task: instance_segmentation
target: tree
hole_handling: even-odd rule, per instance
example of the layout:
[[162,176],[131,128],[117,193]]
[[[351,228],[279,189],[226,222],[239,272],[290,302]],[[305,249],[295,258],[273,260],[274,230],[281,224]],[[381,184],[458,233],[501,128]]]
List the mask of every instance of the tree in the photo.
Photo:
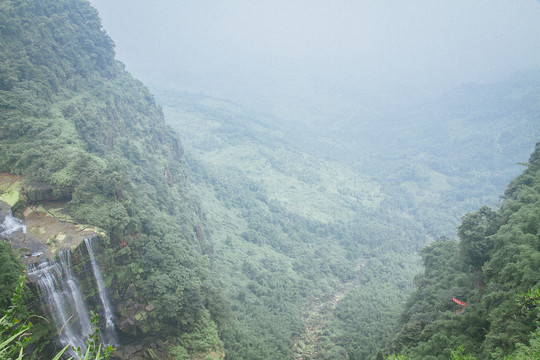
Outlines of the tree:
[[19,260],[10,243],[2,241],[0,241],[0,274],[2,274],[0,277],[0,310],[8,307],[19,277],[23,267]]
[[489,253],[493,244],[489,237],[495,233],[497,229],[497,223],[498,213],[486,206],[484,206],[477,211],[463,216],[461,224],[458,228],[458,236],[460,240],[460,253],[466,262],[472,265],[475,271],[480,275],[478,279],[478,287],[481,288],[483,283],[481,278],[482,266],[489,258]]

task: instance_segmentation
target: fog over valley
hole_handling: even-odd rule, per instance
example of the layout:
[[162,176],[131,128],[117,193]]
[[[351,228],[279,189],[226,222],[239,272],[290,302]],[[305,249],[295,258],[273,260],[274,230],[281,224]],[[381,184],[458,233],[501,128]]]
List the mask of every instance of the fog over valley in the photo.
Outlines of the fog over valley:
[[413,0],[409,1],[305,1],[183,1],[163,0],[150,3],[143,1],[110,1],[92,0],[100,14],[105,28],[115,41],[118,58],[126,64],[128,71],[152,87],[172,87],[246,103],[266,105],[276,97],[285,96],[304,101],[331,103],[344,96],[349,102],[361,96],[387,94],[393,98],[433,97],[463,83],[496,81],[507,77],[518,71],[537,69],[540,62],[540,49],[537,42],[540,37],[540,2],[531,0],[505,1],[438,1]]
[[540,345],[540,0],[503,0],[271,0],[0,0],[0,359],[203,360],[539,360]]

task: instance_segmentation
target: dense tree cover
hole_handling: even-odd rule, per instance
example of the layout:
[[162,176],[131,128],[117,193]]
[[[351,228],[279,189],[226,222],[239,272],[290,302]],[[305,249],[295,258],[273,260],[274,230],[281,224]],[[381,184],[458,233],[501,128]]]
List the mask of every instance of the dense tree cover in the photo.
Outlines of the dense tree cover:
[[497,213],[492,210],[488,207],[484,206],[477,211],[466,215],[462,219],[461,225],[458,228],[458,236],[460,240],[460,254],[478,273],[484,264],[488,259],[491,242],[488,237],[494,234],[497,229]]
[[[0,9],[0,172],[25,175],[25,185],[36,181],[46,183],[53,189],[55,198],[68,201],[70,212],[77,220],[104,228],[108,232],[100,256],[107,270],[107,281],[113,284],[113,301],[120,302],[129,288],[132,304],[123,308],[128,313],[131,307],[149,307],[156,310],[138,312],[133,336],[169,338],[168,347],[182,344],[189,352],[189,337],[179,337],[191,332],[216,332],[215,318],[223,321],[226,306],[220,306],[219,288],[208,270],[208,260],[204,255],[212,250],[202,232],[197,207],[187,194],[182,145],[179,140],[165,124],[162,113],[147,89],[124,70],[122,64],[114,60],[113,43],[103,30],[95,9],[85,0],[56,1],[1,0]],[[212,346],[219,347],[219,340],[215,335]]]
[[[387,348],[385,352],[402,353],[412,358],[433,359],[448,359],[452,351],[462,346],[464,350],[479,359],[522,358],[531,360],[538,351],[540,320],[539,302],[540,280],[540,236],[540,142],[531,156],[525,171],[510,183],[505,193],[500,209],[495,211],[485,207],[464,216],[458,232],[459,242],[448,240],[435,242],[421,251],[425,267],[424,273],[416,278],[417,289],[410,297],[401,319],[402,327],[400,332]],[[463,308],[452,302],[453,296],[468,304]]]
[[[340,358],[359,359],[372,358],[398,328],[398,313],[405,301],[416,266],[415,252],[426,242],[426,233],[436,236],[455,232],[456,217],[487,199],[495,201],[494,182],[514,171],[496,165],[497,173],[490,175],[491,168],[471,158],[472,165],[442,171],[441,162],[447,167],[458,166],[476,141],[484,142],[485,128],[481,123],[452,119],[453,126],[438,126],[435,139],[429,139],[426,130],[416,134],[405,128],[409,123],[398,124],[394,136],[376,134],[362,121],[362,135],[354,128],[348,129],[364,140],[345,156],[336,154],[342,147],[353,146],[349,141],[338,144],[307,126],[297,129],[294,137],[288,132],[295,124],[276,125],[279,120],[222,100],[163,90],[159,100],[170,106],[165,108],[166,119],[183,135],[190,150],[188,161],[195,174],[203,175],[204,180],[191,175],[193,189],[199,194],[203,211],[207,213],[205,224],[215,245],[212,258],[223,274],[232,273],[224,278],[225,293],[229,295],[233,313],[240,323],[237,327],[246,329],[243,335],[225,341],[232,359],[243,355],[270,354],[276,358],[290,343],[286,338],[298,331],[298,323],[288,323],[267,315],[266,306],[292,299],[286,305],[290,315],[306,322],[306,311],[318,300],[323,307],[334,306],[325,302],[352,280],[354,284],[332,310],[319,317],[320,323],[312,337],[319,339],[313,346],[305,343],[304,328],[293,348],[309,349],[316,358]],[[249,279],[242,280],[241,269],[248,274],[255,273],[273,280],[282,276],[255,264],[275,252],[293,266],[290,277],[279,281],[287,287],[302,288],[301,283],[290,279],[304,279],[307,283],[309,301],[293,295],[281,297],[269,283],[259,281],[258,291],[237,296],[231,289],[248,287]],[[426,163],[425,158],[411,155],[442,143],[447,147],[445,136],[460,144],[446,161],[449,154],[434,156]],[[297,227],[290,234],[274,220],[282,217],[297,224],[308,221],[308,227]],[[343,165],[343,161],[363,153],[370,154],[353,170]],[[480,273],[461,280],[460,287],[476,286],[482,278]],[[470,128],[472,136],[450,132],[459,121]],[[384,184],[371,187],[363,172],[367,169]],[[495,136],[506,120],[497,117],[491,135]],[[302,257],[294,254],[300,240],[308,246]],[[238,262],[246,255],[255,266],[240,267]],[[426,127],[426,115],[412,124],[416,128]],[[530,126],[532,122],[526,113],[519,126]],[[350,271],[361,263],[366,265],[361,274]],[[258,324],[265,324],[267,331],[257,334]],[[355,187],[351,182],[362,178],[361,186]],[[463,181],[472,177],[474,181],[464,187]],[[403,158],[408,158],[409,167],[403,168]],[[345,276],[337,276],[333,269],[340,269]],[[487,153],[493,148],[490,142],[483,151]],[[392,144],[402,138],[406,134],[405,143]],[[482,182],[487,186],[479,190],[477,185]],[[458,203],[454,192],[461,192]],[[313,220],[323,223],[314,227]],[[264,216],[269,210],[273,217]],[[473,111],[487,111],[481,107]]]
[[540,104],[537,100],[540,94],[540,72],[530,71],[492,84],[465,84],[433,99],[396,104],[391,97],[342,92],[339,100],[333,98],[331,106],[318,106],[329,102],[323,93],[318,100],[303,106],[290,106],[278,103],[273,107],[259,109],[258,120],[265,124],[272,123],[287,133],[291,145],[322,158],[329,158],[352,165],[362,174],[372,176],[383,186],[383,190],[393,198],[394,204],[407,211],[418,220],[435,239],[442,235],[453,236],[462,214],[473,211],[486,204],[490,206],[496,203],[508,182],[522,171],[516,163],[524,162],[538,138],[538,116]]
[[[213,242],[212,265],[222,276],[223,288],[231,307],[232,320],[223,333],[227,359],[279,359],[298,358],[302,354],[294,352],[310,348],[310,355],[323,359],[374,356],[387,337],[395,331],[400,307],[406,298],[400,294],[411,287],[410,277],[418,270],[415,253],[426,240],[426,235],[421,226],[390,205],[388,198],[374,182],[340,163],[320,159],[298,151],[278,131],[243,109],[219,108],[192,103],[180,105],[171,99],[174,108],[165,108],[166,117],[172,126],[185,136],[185,141],[192,150],[185,153],[190,169],[190,188],[199,197],[204,217],[205,228]],[[316,331],[307,328],[319,309],[326,309],[316,321]],[[316,339],[316,344],[307,344],[305,339]]]
[[[462,125],[462,118],[452,119],[448,129],[429,142],[422,122],[417,122],[412,130],[397,126],[391,141],[382,141],[361,126],[347,126],[345,140],[354,139],[360,146],[344,140],[343,145],[305,128],[293,140],[282,135],[289,127],[270,126],[271,119],[209,99],[179,104],[172,101],[181,123],[170,120],[193,148],[186,164],[182,147],[149,92],[114,60],[113,43],[103,31],[95,10],[84,0],[1,0],[0,5],[0,171],[25,175],[26,185],[38,180],[51,186],[57,199],[68,201],[70,213],[79,220],[106,229],[108,237],[101,239],[100,257],[118,312],[122,341],[158,345],[158,355],[181,359],[211,357],[232,359],[283,359],[297,356],[290,351],[306,331],[308,311],[315,302],[331,308],[320,320],[313,355],[323,359],[359,359],[372,357],[398,325],[398,310],[418,268],[415,253],[429,238],[449,231],[464,208],[475,206],[494,186],[485,167],[479,172],[472,163],[465,169],[455,168],[476,141],[465,142],[463,133],[429,156],[436,143]],[[539,267],[533,253],[525,245],[535,247],[536,211],[530,208],[523,216],[530,220],[509,254],[502,251],[504,224],[511,224],[511,215],[487,210],[469,216],[471,223],[463,229],[462,253],[469,256],[468,262],[459,256],[459,246],[449,241],[422,251],[427,271],[445,279],[446,288],[424,276],[416,284],[426,284],[426,299],[419,317],[414,310],[402,317],[402,323],[410,324],[409,336],[416,340],[416,328],[431,341],[421,349],[446,349],[449,335],[432,335],[439,325],[448,332],[467,331],[459,319],[467,319],[476,326],[472,339],[454,342],[475,353],[481,344],[505,352],[509,341],[527,341],[526,330],[534,330],[533,322],[496,323],[517,314],[519,308],[504,283],[528,281],[532,287],[535,278],[519,269]],[[536,201],[534,190],[520,197],[523,181],[510,186],[505,206],[513,208],[525,201]],[[454,288],[469,306],[458,318],[451,302],[439,303]],[[439,262],[454,260],[460,275],[447,277]],[[502,158],[507,154],[501,147],[513,133],[511,127],[495,142]],[[396,340],[393,352],[414,347],[405,341]],[[505,325],[516,338],[497,337]],[[500,299],[506,300],[509,310],[493,310]],[[402,163],[412,153],[421,153],[412,162]],[[377,167],[377,180],[364,174]],[[484,143],[477,144],[486,153],[493,149]],[[454,158],[441,161],[441,155],[456,154]],[[483,302],[474,302],[485,294],[492,294]],[[471,134],[486,126],[472,127]],[[343,165],[343,158],[355,166]],[[463,152],[449,151],[462,146]]]
[[0,273],[3,275],[0,279],[0,309],[7,309],[9,305],[17,283],[23,268],[17,256],[12,249],[10,244],[6,242],[0,241]]

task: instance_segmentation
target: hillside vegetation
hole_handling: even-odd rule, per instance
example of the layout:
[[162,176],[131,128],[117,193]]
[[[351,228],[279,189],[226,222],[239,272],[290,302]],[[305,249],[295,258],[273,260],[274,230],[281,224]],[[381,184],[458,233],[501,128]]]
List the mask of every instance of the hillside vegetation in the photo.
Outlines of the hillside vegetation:
[[[159,98],[166,108],[159,107],[146,87],[132,77],[114,57],[113,43],[102,28],[96,11],[86,0],[0,0],[0,172],[24,176],[23,187],[40,186],[51,188],[54,201],[64,201],[72,218],[106,230],[97,251],[116,313],[115,323],[121,337],[117,357],[179,359],[373,359],[390,353],[422,358],[445,358],[458,348],[484,358],[529,351],[529,333],[537,328],[536,291],[538,287],[538,148],[524,173],[510,184],[500,211],[484,208],[465,216],[459,230],[460,242],[432,240],[455,233],[461,215],[497,201],[497,193],[517,172],[515,162],[522,160],[536,139],[538,82],[514,80],[511,84],[463,88],[442,98],[442,103],[398,111],[365,112],[351,100],[320,116],[333,121],[326,129],[318,116],[289,120],[247,109],[225,101],[160,89]],[[1,246],[0,251],[11,269],[0,289],[4,306],[17,283],[18,262],[9,246]],[[45,325],[34,338],[40,347],[56,335]],[[452,296],[467,302],[467,310],[456,315]],[[426,273],[414,279],[423,259]],[[463,102],[471,93],[478,102]],[[515,349],[515,342],[523,343],[525,348]]]
[[[384,336],[392,332],[396,324],[400,300],[398,293],[409,286],[408,280],[417,269],[414,252],[426,240],[425,233],[404,214],[393,210],[385,215],[380,213],[381,204],[387,198],[377,183],[343,163],[325,160],[300,152],[290,145],[281,131],[259,123],[243,112],[216,111],[213,107],[198,106],[194,103],[190,108],[166,107],[165,114],[170,124],[185,136],[188,146],[194,150],[186,155],[190,168],[190,189],[199,197],[203,211],[205,227],[214,243],[212,262],[219,273],[235,319],[234,328],[226,331],[224,338],[228,357],[236,359],[283,359],[305,355],[329,358],[347,353],[338,343],[339,333],[319,337],[326,329],[321,325],[311,338],[314,343],[305,345],[302,339],[308,331],[309,309],[314,304],[330,306],[330,300],[342,291],[348,293],[361,283],[363,296],[372,297],[384,290],[392,296],[379,299],[380,307],[376,317],[371,317],[374,309],[367,306],[357,310],[357,319],[377,331],[357,337],[361,347],[371,338],[371,348],[364,350],[367,355],[383,344]],[[332,313],[319,320],[324,325]],[[382,277],[387,271],[393,276]]]
[[[452,351],[462,347],[464,352],[469,353],[479,359],[537,359],[540,354],[540,231],[540,142],[531,156],[524,172],[510,183],[505,192],[501,207],[496,210],[485,207],[464,216],[458,230],[459,242],[446,239],[435,242],[421,251],[426,271],[415,279],[417,289],[410,297],[401,318],[402,328],[399,334],[386,349],[390,352],[400,352],[414,359],[448,359]],[[465,307],[455,304],[451,297],[455,297],[466,303]]]
[[[184,136],[188,148],[187,161],[192,166],[191,187],[199,196],[203,210],[207,214],[205,222],[210,237],[215,243],[214,262],[224,276],[224,288],[230,299],[233,312],[248,336],[240,339],[264,349],[253,352],[247,358],[284,357],[293,344],[292,356],[311,356],[322,358],[372,359],[397,328],[398,313],[405,302],[414,274],[419,270],[415,252],[431,239],[452,232],[458,216],[484,200],[495,202],[496,194],[489,193],[498,185],[480,189],[476,186],[462,189],[462,181],[475,172],[492,184],[501,182],[500,178],[510,179],[511,170],[490,174],[490,165],[476,161],[476,169],[470,167],[447,174],[422,158],[412,158],[404,171],[404,160],[383,161],[383,155],[374,152],[370,162],[380,164],[380,173],[371,169],[373,176],[367,176],[365,167],[331,153],[322,154],[327,138],[307,126],[304,133],[292,135],[288,131],[293,124],[281,125],[268,114],[261,114],[228,102],[201,96],[163,91],[160,95],[167,121]],[[297,298],[288,291],[285,296],[275,290],[275,284],[282,284],[285,291],[303,289],[298,279],[305,279],[310,290]],[[427,150],[412,141],[399,149],[399,157],[410,157],[411,153]],[[463,142],[463,155],[476,139],[485,136],[479,131],[468,140],[457,134],[453,136]],[[261,266],[274,258],[281,264],[277,269],[290,269],[284,274],[277,274],[275,267]],[[534,127],[530,111],[516,127]],[[298,138],[305,138],[305,132],[313,136],[308,142],[321,144],[321,148],[315,150]],[[461,202],[450,196],[453,191],[464,193]],[[279,320],[284,302],[288,311],[284,320]],[[280,308],[279,312],[267,314],[267,306]],[[265,324],[265,333],[257,333],[258,324]],[[239,259],[245,259],[251,266],[240,266]],[[287,228],[295,224],[309,224],[304,227]],[[235,358],[241,358],[241,352],[231,352]],[[246,307],[246,294],[250,295],[250,305]],[[484,124],[476,124],[472,128],[483,128]],[[514,155],[520,150],[506,150]],[[434,215],[427,220],[423,214]],[[389,174],[384,180],[381,174]]]
[[[219,293],[209,272],[206,254],[211,246],[203,236],[196,206],[186,191],[185,165],[181,143],[166,125],[161,111],[146,88],[138,81],[132,78],[114,58],[113,43],[102,29],[96,10],[86,1],[59,1],[3,0],[0,6],[0,172],[24,175],[26,184],[37,182],[47,183],[53,190],[55,198],[69,201],[70,212],[79,221],[99,226],[107,231],[109,238],[102,241],[101,263],[106,264],[107,280],[112,287],[114,302],[121,305],[122,312],[117,316],[125,343],[136,341],[156,345],[159,338],[158,353],[174,348],[177,353],[220,353],[221,346],[214,318],[219,324],[224,318]],[[206,342],[192,340],[200,336],[204,332]]]

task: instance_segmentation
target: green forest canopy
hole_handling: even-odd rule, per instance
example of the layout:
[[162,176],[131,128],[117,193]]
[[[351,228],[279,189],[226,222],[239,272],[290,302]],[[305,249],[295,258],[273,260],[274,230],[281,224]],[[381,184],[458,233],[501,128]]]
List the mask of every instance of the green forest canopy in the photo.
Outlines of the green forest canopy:
[[[459,242],[443,238],[420,251],[426,271],[415,279],[417,288],[408,301],[401,318],[402,329],[385,351],[405,354],[413,359],[448,359],[452,350],[461,347],[479,359],[500,359],[505,356],[511,359],[536,359],[540,349],[540,187],[540,142],[530,158],[525,171],[511,182],[505,192],[501,207],[496,211],[483,206],[478,211],[464,215],[458,232]],[[451,301],[454,296],[468,303],[463,310]]]
[[[276,131],[246,115],[196,107],[192,119],[183,112],[179,131],[190,118],[206,133],[184,132],[188,144],[200,143],[200,155],[185,151],[148,90],[114,59],[113,43],[102,29],[96,10],[83,0],[5,0],[0,3],[0,172],[24,175],[26,184],[35,181],[49,184],[58,200],[67,201],[71,214],[80,221],[99,226],[107,231],[100,254],[120,320],[133,322],[123,341],[153,346],[160,355],[184,359],[204,356],[234,359],[286,359],[305,331],[306,312],[313,302],[344,295],[323,320],[313,354],[323,359],[341,358],[348,359],[373,358],[398,326],[398,313],[413,274],[419,269],[414,256],[430,235],[447,230],[457,209],[450,216],[437,206],[452,199],[450,195],[431,205],[422,191],[435,194],[446,183],[445,194],[461,186],[469,168],[455,175],[453,168],[430,157],[427,165],[400,169],[399,176],[380,183],[361,172],[383,158],[376,158],[359,169],[297,148]],[[460,233],[462,243],[438,242],[421,251],[427,270],[401,319],[402,330],[387,351],[421,356],[437,348],[445,357],[455,344],[478,356],[513,353],[514,342],[528,343],[528,333],[536,328],[534,311],[526,313],[526,321],[500,320],[523,315],[513,296],[537,287],[538,217],[537,149],[526,172],[509,185],[501,211],[483,210],[465,217]],[[286,192],[317,197],[317,211],[283,200]],[[452,289],[472,307],[458,317],[447,297]],[[410,148],[402,148],[395,158],[383,162],[385,173],[392,173],[397,163]],[[467,207],[479,200],[465,190],[460,193]],[[458,276],[450,276],[440,261],[454,264]],[[330,182],[328,174],[351,174]],[[409,327],[417,338],[410,341],[405,332]],[[454,337],[459,328],[471,338]],[[243,162],[235,163],[237,154],[246,155]],[[430,219],[422,215],[439,208]],[[2,255],[14,260],[4,248]],[[405,186],[396,185],[405,177]],[[200,141],[206,136],[216,141]],[[256,176],[267,175],[262,182]]]

